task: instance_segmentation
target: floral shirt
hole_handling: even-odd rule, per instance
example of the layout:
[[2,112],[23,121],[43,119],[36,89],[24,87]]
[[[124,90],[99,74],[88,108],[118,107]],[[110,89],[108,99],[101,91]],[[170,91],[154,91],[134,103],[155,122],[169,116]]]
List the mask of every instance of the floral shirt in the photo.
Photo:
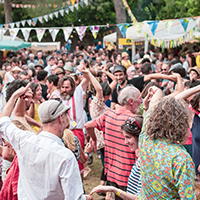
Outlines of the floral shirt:
[[[92,101],[90,105],[90,114],[92,119],[95,119],[110,109],[110,108],[107,107],[103,101],[103,99],[100,99],[95,96]],[[100,131],[95,128],[96,129],[94,129],[97,140],[97,150],[98,150],[104,147],[105,146],[103,136],[103,131]]]
[[138,199],[173,199],[195,199],[194,188],[194,174],[195,176],[194,164],[191,158],[182,145],[178,143],[173,143],[166,139],[162,139],[150,140],[145,133],[146,132],[148,119],[150,115],[150,111],[148,111],[145,116],[144,120],[143,127],[139,140],[140,157],[141,177],[142,187],[141,192],[137,198]]

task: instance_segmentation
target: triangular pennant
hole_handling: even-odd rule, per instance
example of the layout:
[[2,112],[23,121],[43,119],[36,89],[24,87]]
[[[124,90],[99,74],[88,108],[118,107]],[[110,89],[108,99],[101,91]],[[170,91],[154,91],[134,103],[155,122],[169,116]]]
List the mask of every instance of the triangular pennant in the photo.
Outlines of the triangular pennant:
[[68,8],[65,10],[66,14],[69,14],[69,9]]
[[43,17],[41,16],[39,18],[38,16],[38,20],[41,22],[39,23],[43,23]]
[[77,11],[78,9],[78,4],[75,4],[75,7]]
[[25,26],[26,20],[22,20],[24,21],[21,21],[22,26],[24,27]]
[[50,19],[53,20],[53,13],[52,13],[50,14],[49,15]]
[[3,30],[0,30],[0,42],[3,38],[4,34]]
[[54,12],[53,14],[54,14],[57,19],[58,17],[58,12]]
[[75,4],[75,0],[70,0],[73,6]]
[[94,38],[96,39],[99,31],[99,26],[90,26],[90,30],[92,33]]
[[48,22],[48,15],[44,15],[43,17],[46,22]]
[[189,19],[190,18],[186,19],[179,19],[179,21],[182,25],[185,31],[186,31],[187,27],[188,27]]
[[38,18],[34,18],[32,19],[33,23],[31,23],[35,26],[37,23]]
[[84,6],[84,2],[82,1],[79,3],[82,8]]
[[67,42],[71,33],[73,29],[72,27],[66,27],[68,28],[64,28],[62,29],[65,37],[65,41]]
[[174,22],[174,20],[166,20],[168,21],[163,21],[163,24],[164,22],[166,29],[167,27],[168,33],[169,33]]
[[88,0],[84,0],[84,2],[87,6],[88,4]]
[[39,43],[41,41],[46,30],[47,29],[36,29],[37,36]]
[[12,41],[14,41],[16,37],[19,30],[18,28],[13,28],[15,29],[9,29],[10,35],[12,39]]
[[59,11],[62,17],[64,16],[64,9],[63,9]]
[[[137,22],[139,23],[134,23],[133,25],[137,35],[138,37],[140,35],[142,28],[144,24],[141,22]],[[145,33],[146,36],[149,34]]]
[[55,42],[56,37],[58,32],[59,32],[59,29],[49,29],[49,31],[52,37],[53,42]]
[[19,29],[20,25],[20,22],[16,22],[15,24]]
[[15,23],[11,23],[9,24],[12,29],[14,28]]
[[74,12],[74,6],[71,6],[69,7],[72,12]]
[[25,41],[29,41],[28,40],[30,34],[31,28],[24,28],[20,30],[22,31]]
[[87,28],[87,26],[82,26],[78,27],[75,27],[75,28],[80,39],[82,41],[83,38],[85,34],[85,32]]
[[128,23],[124,23],[122,24],[117,24],[118,27],[122,34],[123,38],[127,37],[126,36],[126,33],[127,29],[130,24]]
[[147,22],[147,24],[148,24],[153,35],[154,35],[159,22],[160,21],[150,21],[152,22]]
[[27,20],[28,25],[31,26],[32,22],[31,18],[30,20]]

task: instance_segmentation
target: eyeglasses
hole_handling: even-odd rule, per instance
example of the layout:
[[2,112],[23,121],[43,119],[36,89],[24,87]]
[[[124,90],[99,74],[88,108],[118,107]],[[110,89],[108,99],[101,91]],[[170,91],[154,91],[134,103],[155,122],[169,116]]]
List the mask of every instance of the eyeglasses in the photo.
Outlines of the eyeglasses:
[[59,101],[58,105],[57,106],[53,112],[50,114],[54,115],[59,107],[62,103],[62,100],[59,98],[53,98],[50,100],[55,100]]
[[77,75],[84,75],[81,73],[77,73]]
[[126,125],[130,127],[132,129],[138,130],[139,128],[141,131],[141,127],[140,124],[133,118],[130,117],[126,120],[125,125]]

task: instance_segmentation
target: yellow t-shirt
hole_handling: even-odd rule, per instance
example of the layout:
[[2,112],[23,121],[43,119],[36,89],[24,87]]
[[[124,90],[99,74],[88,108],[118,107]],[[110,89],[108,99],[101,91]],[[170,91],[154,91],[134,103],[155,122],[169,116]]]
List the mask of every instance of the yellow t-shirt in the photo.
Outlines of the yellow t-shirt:
[[[35,104],[34,103],[35,108],[35,112],[34,119],[35,120],[40,123],[41,123],[40,118],[39,120],[38,109],[39,105]],[[39,127],[35,126],[32,126],[32,127],[38,134],[39,130]]]
[[124,61],[126,60],[122,60],[121,62],[123,66],[125,66],[127,70],[131,65],[131,64],[130,60]]

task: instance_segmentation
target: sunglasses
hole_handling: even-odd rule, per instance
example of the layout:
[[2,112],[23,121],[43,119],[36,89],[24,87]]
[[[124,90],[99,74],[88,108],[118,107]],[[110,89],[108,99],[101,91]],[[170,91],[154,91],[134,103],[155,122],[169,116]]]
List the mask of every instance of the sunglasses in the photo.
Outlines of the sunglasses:
[[62,100],[59,98],[53,98],[50,100],[54,100],[59,101],[59,102],[57,106],[53,112],[50,114],[54,115],[59,107],[62,103]]
[[167,71],[167,69],[161,69],[161,71]]
[[125,123],[125,125],[126,125],[132,129],[138,130],[139,128],[141,131],[141,127],[139,123],[133,118],[129,117]]
[[77,73],[77,75],[84,75],[81,73]]

